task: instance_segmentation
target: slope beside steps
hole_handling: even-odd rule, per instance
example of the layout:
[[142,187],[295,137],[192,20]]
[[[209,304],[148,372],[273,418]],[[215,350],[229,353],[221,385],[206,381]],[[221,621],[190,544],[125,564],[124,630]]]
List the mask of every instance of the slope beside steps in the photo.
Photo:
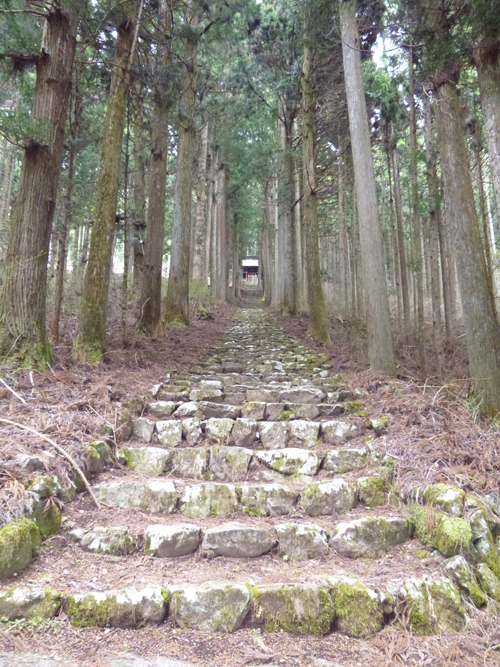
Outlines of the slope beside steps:
[[[32,553],[2,571],[8,577],[0,593],[0,618],[49,618],[63,611],[74,626],[137,628],[159,624],[212,632],[232,632],[242,627],[257,627],[264,631],[322,635],[337,631],[355,637],[368,637],[396,619],[407,618],[414,632],[430,635],[444,629],[460,630],[464,626],[466,601],[480,608],[500,601],[498,545],[498,499],[480,499],[448,486],[397,490],[394,475],[396,461],[386,452],[390,444],[390,418],[370,419],[361,392],[349,392],[325,361],[282,332],[265,310],[239,310],[222,346],[212,347],[208,359],[184,374],[171,374],[146,397],[131,402],[120,417],[116,436],[120,443],[114,454],[105,440],[93,444],[89,469],[94,473],[93,492],[103,506],[99,513],[86,493],[66,506],[62,530],[22,573]],[[43,479],[35,489],[41,499],[65,491]],[[51,574],[58,582],[57,590],[50,586]],[[427,507],[433,507],[431,527]]]

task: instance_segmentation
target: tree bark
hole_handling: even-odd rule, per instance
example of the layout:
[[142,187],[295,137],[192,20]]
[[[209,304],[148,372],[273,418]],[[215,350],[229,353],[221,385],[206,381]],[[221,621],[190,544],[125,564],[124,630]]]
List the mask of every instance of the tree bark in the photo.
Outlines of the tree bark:
[[105,349],[109,286],[112,260],[113,239],[116,221],[117,200],[122,146],[128,93],[130,85],[130,70],[133,54],[136,17],[136,2],[129,1],[124,6],[126,14],[122,22],[117,28],[117,36],[111,73],[111,81],[102,140],[100,164],[97,187],[95,213],[92,228],[89,254],[84,279],[78,324],[78,332],[74,347],[74,354],[79,361],[97,362],[101,361]]
[[425,380],[426,372],[426,363],[424,329],[424,308],[422,240],[417,163],[417,129],[414,87],[414,67],[413,48],[410,46],[408,61],[409,70],[410,132],[410,170],[411,192],[412,228],[413,236],[413,268],[415,279],[416,302],[417,306],[415,331],[419,356],[419,368],[421,376]]
[[158,36],[157,43],[156,80],[154,88],[153,113],[151,132],[151,155],[146,236],[144,250],[143,271],[141,289],[141,313],[138,327],[144,330],[151,336],[158,336],[161,330],[161,286],[163,253],[168,151],[169,134],[168,121],[168,102],[165,98],[165,90],[162,76],[170,65],[170,44],[172,23],[170,6],[168,0],[160,0],[158,11]]
[[352,149],[358,208],[364,289],[367,308],[368,351],[370,366],[391,375],[395,375],[396,367],[392,339],[388,296],[384,270],[382,239],[378,216],[378,210],[372,154],[365,97],[361,72],[360,43],[356,21],[355,4],[352,0],[344,1],[340,0],[340,13],[342,37],[342,47]]
[[282,214],[280,218],[283,256],[283,283],[282,298],[278,306],[282,314],[295,314],[297,310],[296,305],[295,278],[295,250],[294,205],[295,200],[293,146],[293,116],[285,100],[283,107],[283,117],[282,128],[283,148],[281,176],[281,184]]
[[452,231],[456,250],[458,277],[469,359],[469,368],[474,392],[481,400],[482,413],[492,415],[500,410],[500,338],[496,320],[494,303],[486,268],[468,163],[467,150],[464,136],[462,108],[458,97],[456,79],[452,76],[441,76],[435,83],[435,109],[441,157],[441,165],[453,227]]
[[429,245],[430,263],[433,330],[433,338],[437,377],[442,378],[443,352],[442,321],[441,314],[439,255],[439,228],[441,213],[438,194],[438,187],[435,150],[432,129],[432,110],[429,95],[425,89],[423,95],[425,118],[426,175],[428,194],[429,218]]
[[313,9],[311,0],[306,0],[305,7],[304,39],[302,77],[303,125],[302,143],[303,165],[303,209],[305,233],[307,237],[306,248],[307,276],[307,290],[309,317],[308,333],[327,346],[331,345],[325,302],[321,279],[318,232],[318,222],[317,207],[318,203],[315,162],[315,142],[316,138],[315,115],[315,104],[313,78],[313,50],[310,36],[313,18]]
[[195,132],[195,110],[197,75],[197,35],[196,30],[199,20],[198,5],[192,0],[187,2],[187,12],[185,27],[190,30],[185,39],[183,88],[180,103],[180,114],[178,128],[177,168],[175,185],[171,259],[169,276],[164,308],[164,324],[178,324],[183,326],[189,324],[189,291],[191,234],[193,171],[193,156]]
[[491,49],[487,49],[482,43],[478,43],[473,51],[479,79],[480,97],[488,148],[493,188],[495,195],[498,216],[500,216],[500,59],[498,51],[498,45]]
[[52,359],[46,329],[46,305],[47,261],[60,172],[75,50],[78,15],[75,2],[63,1],[60,5],[53,3],[47,14],[42,49],[36,64],[36,82],[31,117],[44,123],[44,136],[33,136],[25,148],[16,202],[12,212],[11,229],[5,264],[4,280],[0,295],[0,355],[16,355],[24,364],[42,367]]
[[[134,161],[133,184],[133,193],[134,199],[132,229],[133,227],[133,237],[131,240],[133,247],[133,284],[135,289],[139,290],[142,286],[142,280],[144,268],[144,238],[146,226],[146,202],[145,165],[144,156],[145,142],[144,131],[141,123],[142,119],[143,107],[141,101],[138,101],[138,112],[135,118],[133,141],[133,155]],[[140,97],[142,91],[138,90],[138,96]]]
[[204,245],[206,233],[205,233],[207,213],[206,197],[207,175],[208,126],[208,122],[205,122],[202,128],[200,139],[200,147],[198,165],[198,177],[195,227],[193,255],[193,280],[207,284],[203,281],[204,275]]

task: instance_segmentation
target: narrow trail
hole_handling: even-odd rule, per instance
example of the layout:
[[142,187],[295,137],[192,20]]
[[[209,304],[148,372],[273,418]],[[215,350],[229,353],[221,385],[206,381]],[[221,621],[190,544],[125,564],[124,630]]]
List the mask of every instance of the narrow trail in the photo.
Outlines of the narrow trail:
[[[460,630],[465,612],[451,572],[443,573],[442,558],[418,558],[423,545],[413,537],[415,524],[393,490],[393,462],[386,455],[386,434],[390,426],[382,420],[370,420],[364,410],[362,393],[347,391],[331,368],[298,341],[285,334],[266,310],[259,307],[260,297],[250,293],[237,311],[222,343],[211,347],[209,355],[187,373],[172,373],[143,400],[139,397],[122,420],[122,444],[114,464],[104,443],[96,448],[94,491],[104,507],[98,512],[87,493],[65,506],[62,531],[47,541],[32,564],[5,584],[17,587],[18,612],[61,602],[68,621],[54,643],[65,655],[65,639],[71,639],[74,664],[126,665],[117,659],[123,651],[143,656],[167,656],[209,666],[260,664],[337,667],[374,663],[364,640],[379,632],[397,616],[408,620],[413,613],[416,631]],[[286,638],[289,632],[299,635],[292,641]],[[162,661],[143,664],[171,665]]]

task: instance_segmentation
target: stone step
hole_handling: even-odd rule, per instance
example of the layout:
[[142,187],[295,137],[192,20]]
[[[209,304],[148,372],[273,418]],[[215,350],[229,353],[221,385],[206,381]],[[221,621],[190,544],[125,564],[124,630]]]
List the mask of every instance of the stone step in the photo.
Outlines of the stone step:
[[[295,446],[313,448],[318,445],[340,445],[362,435],[366,428],[363,422],[354,423],[343,420],[329,419],[319,422],[306,419],[296,419],[292,421],[259,421],[255,419],[239,417],[235,408],[216,404],[197,404],[188,402],[181,405],[182,412],[178,412],[178,419],[169,419],[154,421],[144,417],[133,420],[121,439],[127,440],[126,435],[132,435],[140,441],[148,443],[158,443],[162,446],[168,448],[197,445],[206,442],[212,444],[233,444],[244,447],[260,446],[264,449],[281,449],[290,446]],[[229,416],[213,416],[225,414]]]
[[340,477],[334,479],[313,481],[296,488],[276,483],[248,483],[236,484],[209,482],[197,484],[176,484],[172,481],[159,478],[140,481],[123,478],[98,484],[92,488],[97,498],[110,507],[136,509],[155,514],[171,514],[177,512],[190,518],[225,517],[236,514],[267,515],[270,511],[269,506],[281,506],[280,514],[287,514],[297,507],[307,515],[316,517],[321,515],[338,516],[347,512],[357,506],[375,507],[385,504],[385,483],[382,478],[374,476],[347,481]]
[[125,556],[139,552],[159,558],[176,558],[198,553],[207,558],[223,557],[244,559],[255,558],[271,553],[290,561],[305,561],[339,555],[346,558],[377,558],[389,552],[392,548],[409,540],[414,529],[411,518],[392,515],[378,516],[375,515],[329,525],[330,531],[321,525],[291,519],[284,523],[274,523],[268,520],[259,522],[233,521],[209,527],[200,524],[176,522],[167,525],[159,523],[149,524],[144,529],[132,531],[122,526],[95,526],[91,529],[77,528],[68,532],[68,538],[78,544],[84,551],[115,556]]
[[321,576],[307,582],[295,581],[257,584],[244,578],[239,580],[192,584],[155,582],[145,586],[138,585],[99,592],[78,592],[66,593],[56,590],[33,588],[10,588],[0,592],[0,616],[9,619],[51,619],[62,609],[74,627],[132,628],[172,626],[204,632],[234,632],[243,627],[260,629],[264,633],[286,632],[298,635],[324,636],[336,632],[355,638],[369,637],[397,618],[408,618],[410,630],[418,634],[435,634],[445,630],[459,631],[464,626],[465,614],[459,591],[451,580],[445,577],[405,578],[384,581],[382,586],[373,587],[356,578],[341,576]]
[[241,482],[245,480],[260,481],[285,481],[289,476],[327,477],[365,470],[372,461],[369,450],[366,446],[332,449],[322,453],[302,448],[293,447],[271,450],[256,450],[241,446],[209,445],[202,447],[183,447],[171,450],[158,447],[125,447],[118,451],[118,460],[133,472],[150,477],[159,477],[167,474],[171,477],[209,481]]

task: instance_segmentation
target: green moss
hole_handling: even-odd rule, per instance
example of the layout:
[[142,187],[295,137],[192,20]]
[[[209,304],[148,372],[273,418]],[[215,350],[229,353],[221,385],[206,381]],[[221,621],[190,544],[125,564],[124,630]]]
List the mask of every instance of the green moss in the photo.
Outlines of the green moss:
[[103,600],[99,602],[92,596],[89,595],[80,600],[76,600],[72,597],[68,598],[65,611],[71,623],[75,627],[108,627],[116,607],[116,601],[113,595],[108,596]]
[[443,629],[458,631],[462,629],[465,613],[458,591],[454,585],[448,580],[425,582],[421,580],[410,579],[405,581],[401,590],[404,594],[405,602],[409,610],[409,620],[414,633],[420,635],[428,635],[437,634]]
[[343,405],[347,413],[350,414],[360,413],[363,409],[363,404],[359,401],[348,401],[343,403]]
[[9,524],[0,530],[0,577],[5,577],[15,572],[19,572],[29,564],[41,542],[40,532],[34,521],[24,518],[15,523]]
[[278,421],[290,421],[290,418],[295,414],[291,411],[283,411],[281,415],[279,416]]
[[335,609],[327,587],[314,588],[305,586],[284,584],[279,588],[272,590],[255,586],[251,588],[251,594],[255,617],[259,620],[263,620],[263,630],[267,633],[273,633],[282,631],[294,634],[306,634],[320,636],[328,634],[331,630]]
[[415,557],[422,560],[427,558],[429,555],[427,551],[421,550],[419,550],[415,552]]
[[338,629],[348,635],[357,638],[367,637],[381,630],[383,626],[383,611],[377,596],[363,585],[357,582],[339,582],[333,585],[332,590]]
[[243,509],[243,513],[253,518],[265,516],[265,514],[259,509],[255,507],[249,506],[244,506]]
[[430,549],[437,549],[444,555],[448,557],[460,553],[470,551],[472,546],[471,542],[472,536],[471,528],[465,519],[457,517],[451,517],[442,513],[432,511],[432,513],[429,512],[429,508],[418,506],[412,506],[412,510],[415,522],[415,531],[417,537],[423,545]]
[[32,517],[40,532],[41,537],[44,539],[58,533],[61,525],[61,511],[53,501],[50,499],[45,502],[40,501],[35,503],[34,510]]
[[385,495],[386,487],[385,480],[380,477],[366,477],[358,480],[358,493],[360,501],[363,504],[370,507],[380,506],[385,504]]

